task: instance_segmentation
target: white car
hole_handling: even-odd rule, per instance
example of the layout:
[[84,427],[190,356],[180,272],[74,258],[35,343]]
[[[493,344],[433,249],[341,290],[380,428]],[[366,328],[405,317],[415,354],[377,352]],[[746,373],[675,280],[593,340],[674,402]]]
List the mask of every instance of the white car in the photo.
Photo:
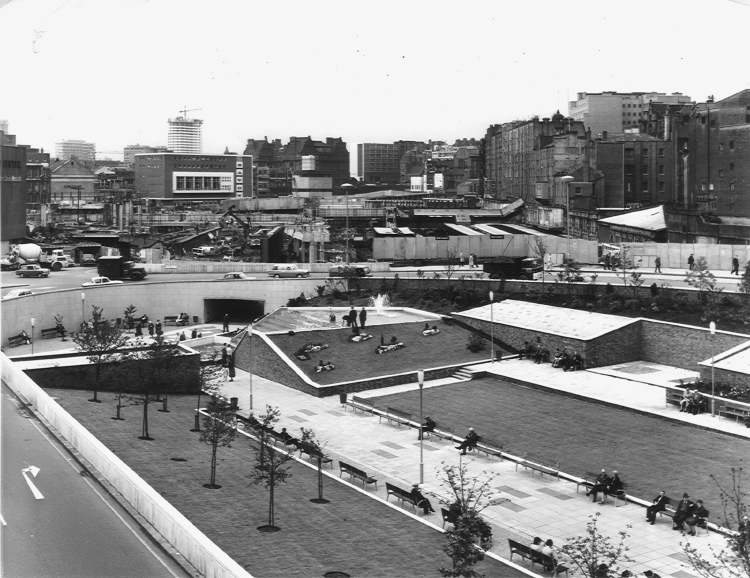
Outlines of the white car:
[[91,280],[81,284],[85,287],[115,284],[123,284],[123,281],[119,280],[112,280],[107,277],[97,276],[99,277],[92,277]]
[[221,278],[218,280],[251,280],[256,278],[247,276],[244,272],[228,272]]
[[276,278],[287,278],[294,277],[301,278],[310,276],[310,270],[298,268],[296,264],[282,264],[280,265],[274,265],[270,271],[268,271],[268,276]]

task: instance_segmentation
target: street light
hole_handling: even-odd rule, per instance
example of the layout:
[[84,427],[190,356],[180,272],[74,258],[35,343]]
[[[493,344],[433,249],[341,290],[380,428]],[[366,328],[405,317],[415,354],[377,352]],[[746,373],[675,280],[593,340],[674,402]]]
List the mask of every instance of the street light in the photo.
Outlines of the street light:
[[249,358],[250,356],[248,374],[249,372],[249,384],[250,388],[249,399],[249,409],[252,414],[253,408],[253,375],[252,371],[253,367],[253,326],[250,322],[248,333],[249,337]]
[[31,316],[30,320],[31,328],[31,353],[33,356],[34,352],[34,336],[35,318]]
[[567,175],[561,177],[560,180],[565,184],[566,196],[566,230],[568,241],[568,253],[567,258],[570,259],[571,248],[570,225],[570,182],[574,180],[574,176]]
[[423,417],[423,397],[424,375],[424,371],[420,370],[417,373],[419,388],[419,407],[420,423],[419,428],[420,436],[419,434],[420,448],[420,466],[419,470],[420,474],[419,481],[420,484],[424,483],[424,474],[423,445],[424,431],[423,426],[424,422]]
[[[715,340],[712,336],[711,342],[712,353],[711,364],[711,395],[712,393],[711,407],[712,417],[715,417],[715,388],[714,371],[715,349],[713,341]],[[711,335],[715,337],[716,329],[716,325],[714,321],[711,321],[709,325],[709,330]]]
[[81,295],[81,303],[82,319],[81,324],[83,325],[85,322],[85,301],[86,297],[85,292],[81,292],[80,297]]
[[489,294],[490,303],[491,331],[491,358],[493,362],[495,361],[494,334],[494,306],[493,308],[494,302],[494,293],[490,289]]
[[354,186],[349,183],[343,183],[340,187],[344,190],[345,196],[345,246],[346,252],[345,259],[345,263],[348,268],[349,262],[349,235],[350,237],[349,225],[348,195],[349,190]]

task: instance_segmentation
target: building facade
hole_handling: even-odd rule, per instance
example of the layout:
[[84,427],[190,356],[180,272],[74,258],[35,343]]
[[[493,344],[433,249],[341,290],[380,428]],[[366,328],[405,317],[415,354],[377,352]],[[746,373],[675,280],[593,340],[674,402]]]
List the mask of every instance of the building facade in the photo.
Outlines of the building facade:
[[92,162],[83,162],[75,157],[68,160],[56,160],[51,163],[50,170],[50,192],[51,202],[60,205],[77,207],[82,204],[96,202],[97,177],[94,173],[94,166]]
[[81,161],[94,163],[96,149],[95,144],[80,140],[63,140],[55,144],[55,154],[56,158],[65,161],[69,160],[74,157]]
[[123,152],[123,163],[132,167],[134,163],[136,154],[142,154],[166,152],[172,152],[167,147],[161,146],[153,146],[136,144],[134,145],[129,145],[124,147]]
[[402,147],[397,143],[359,143],[357,147],[358,169],[358,177],[364,184],[395,184],[400,182],[400,161],[402,153]]
[[190,155],[175,153],[136,154],[134,167],[136,196],[140,198],[157,199],[212,200],[226,198],[252,197],[253,188],[253,158],[248,155]]
[[621,133],[626,130],[639,128],[646,114],[650,103],[674,104],[675,105],[691,103],[691,98],[678,92],[670,94],[651,92],[620,93],[611,91],[597,93],[578,92],[576,101],[569,101],[568,115],[575,120],[582,122],[592,133],[595,138],[605,132],[614,133]]
[[168,119],[168,126],[167,149],[177,154],[194,155],[201,154],[202,150],[202,125],[203,121],[198,119],[189,119],[182,116]]
[[0,249],[4,255],[8,251],[10,244],[25,237],[26,231],[26,211],[27,189],[26,177],[27,147],[17,145],[15,136],[7,134],[0,130]]

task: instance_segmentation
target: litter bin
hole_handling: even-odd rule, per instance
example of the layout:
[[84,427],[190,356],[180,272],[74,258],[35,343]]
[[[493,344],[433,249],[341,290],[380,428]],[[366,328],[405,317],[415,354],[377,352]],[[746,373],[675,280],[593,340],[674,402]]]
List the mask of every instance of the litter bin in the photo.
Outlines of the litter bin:
[[339,392],[339,396],[340,402],[342,405],[347,403],[347,394],[344,392],[340,393]]
[[197,316],[193,316],[193,324],[198,324],[199,322],[199,317]]
[[238,397],[231,397],[230,400],[230,409],[236,411],[238,408]]

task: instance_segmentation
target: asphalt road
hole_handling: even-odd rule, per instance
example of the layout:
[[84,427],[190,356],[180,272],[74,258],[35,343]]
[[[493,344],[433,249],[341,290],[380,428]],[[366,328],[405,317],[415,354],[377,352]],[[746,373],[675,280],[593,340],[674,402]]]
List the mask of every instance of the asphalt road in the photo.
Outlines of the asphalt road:
[[[188,577],[186,573],[148,537],[132,518],[91,478],[82,474],[80,465],[21,404],[8,388],[3,384],[0,402],[2,409],[2,439],[0,509],[0,575],[8,577],[146,577]],[[35,477],[24,468],[39,467]]]

